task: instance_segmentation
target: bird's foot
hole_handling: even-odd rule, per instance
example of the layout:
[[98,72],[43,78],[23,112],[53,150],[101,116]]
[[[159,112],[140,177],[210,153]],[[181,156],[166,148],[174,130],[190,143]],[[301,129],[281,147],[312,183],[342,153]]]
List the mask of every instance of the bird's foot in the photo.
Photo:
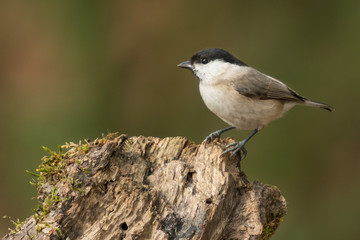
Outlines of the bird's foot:
[[204,143],[205,141],[205,147],[206,145],[206,144],[211,142],[212,141],[217,138],[221,138],[220,137],[223,132],[222,130],[218,130],[216,131],[211,133],[205,138]]
[[218,130],[209,134],[205,139],[204,142],[205,142],[205,146],[206,148],[206,144],[212,141],[217,138],[220,138],[221,134],[225,132],[235,128],[234,126],[230,126],[230,127],[223,129]]
[[232,152],[230,156],[232,158],[235,154],[242,160],[246,157],[247,153],[247,149],[245,148],[246,140],[243,140],[243,141],[232,143],[227,145],[225,148],[226,150],[220,155],[222,156],[228,153]]

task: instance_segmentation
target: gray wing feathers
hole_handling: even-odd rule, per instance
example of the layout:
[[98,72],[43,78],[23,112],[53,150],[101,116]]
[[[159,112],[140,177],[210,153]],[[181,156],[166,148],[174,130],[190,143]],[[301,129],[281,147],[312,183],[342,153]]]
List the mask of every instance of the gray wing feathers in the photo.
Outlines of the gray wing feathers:
[[245,96],[250,98],[254,98],[263,100],[270,99],[277,99],[282,100],[299,101],[303,102],[307,99],[299,95],[294,91],[281,82],[261,73],[254,69],[250,72],[245,77],[241,77],[233,80],[233,86],[236,91]]

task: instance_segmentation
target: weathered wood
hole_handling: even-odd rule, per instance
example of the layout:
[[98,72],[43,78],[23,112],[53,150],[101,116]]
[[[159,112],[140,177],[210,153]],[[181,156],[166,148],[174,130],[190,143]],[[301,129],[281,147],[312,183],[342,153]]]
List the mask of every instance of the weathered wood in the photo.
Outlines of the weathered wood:
[[286,213],[286,201],[277,188],[257,181],[249,182],[245,174],[239,170],[237,157],[230,160],[229,156],[219,157],[225,145],[233,141],[232,139],[217,140],[207,145],[197,145],[182,137],[165,138],[143,137],[129,137],[122,135],[118,137],[109,137],[73,147],[64,155],[58,154],[58,161],[55,156],[53,165],[62,164],[57,170],[42,175],[42,181],[38,188],[40,202],[55,198],[49,205],[49,211],[41,210],[36,219],[32,217],[26,220],[17,233],[5,235],[4,239],[127,239],[268,239],[278,227],[281,219]]

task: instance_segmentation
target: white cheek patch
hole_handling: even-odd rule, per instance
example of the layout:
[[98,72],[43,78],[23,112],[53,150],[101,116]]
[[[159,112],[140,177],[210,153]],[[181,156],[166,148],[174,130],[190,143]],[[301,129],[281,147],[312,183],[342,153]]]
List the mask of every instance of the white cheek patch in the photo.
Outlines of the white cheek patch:
[[206,64],[204,64],[198,63],[194,64],[195,73],[197,76],[199,78],[204,81],[206,81],[210,80],[215,77],[224,73],[228,67],[229,66],[226,66],[229,64],[219,60],[213,60]]
[[213,60],[206,64],[204,64],[198,63],[194,64],[194,72],[197,77],[203,82],[209,84],[213,84],[219,81],[230,80],[245,74],[248,72],[249,68],[244,66],[241,66],[222,61],[223,60]]

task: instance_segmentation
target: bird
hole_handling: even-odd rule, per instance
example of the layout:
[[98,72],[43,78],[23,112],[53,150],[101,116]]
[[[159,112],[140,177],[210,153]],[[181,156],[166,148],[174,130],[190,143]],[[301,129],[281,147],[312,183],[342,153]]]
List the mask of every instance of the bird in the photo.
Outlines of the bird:
[[231,152],[231,157],[237,154],[242,161],[247,154],[246,144],[252,137],[272,121],[279,118],[296,105],[301,105],[321,108],[331,112],[335,109],[326,104],[320,102],[314,101],[300,95],[282,82],[255,69],[235,57],[226,50],[218,48],[210,48],[199,51],[193,55],[189,61],[185,61],[177,65],[178,67],[190,70],[199,80],[199,86],[200,94],[207,108],[230,126],[211,133],[204,139],[205,145],[210,142],[221,136],[221,134],[232,129],[248,130],[252,130],[252,133],[242,141],[232,143],[227,145],[221,156]]

